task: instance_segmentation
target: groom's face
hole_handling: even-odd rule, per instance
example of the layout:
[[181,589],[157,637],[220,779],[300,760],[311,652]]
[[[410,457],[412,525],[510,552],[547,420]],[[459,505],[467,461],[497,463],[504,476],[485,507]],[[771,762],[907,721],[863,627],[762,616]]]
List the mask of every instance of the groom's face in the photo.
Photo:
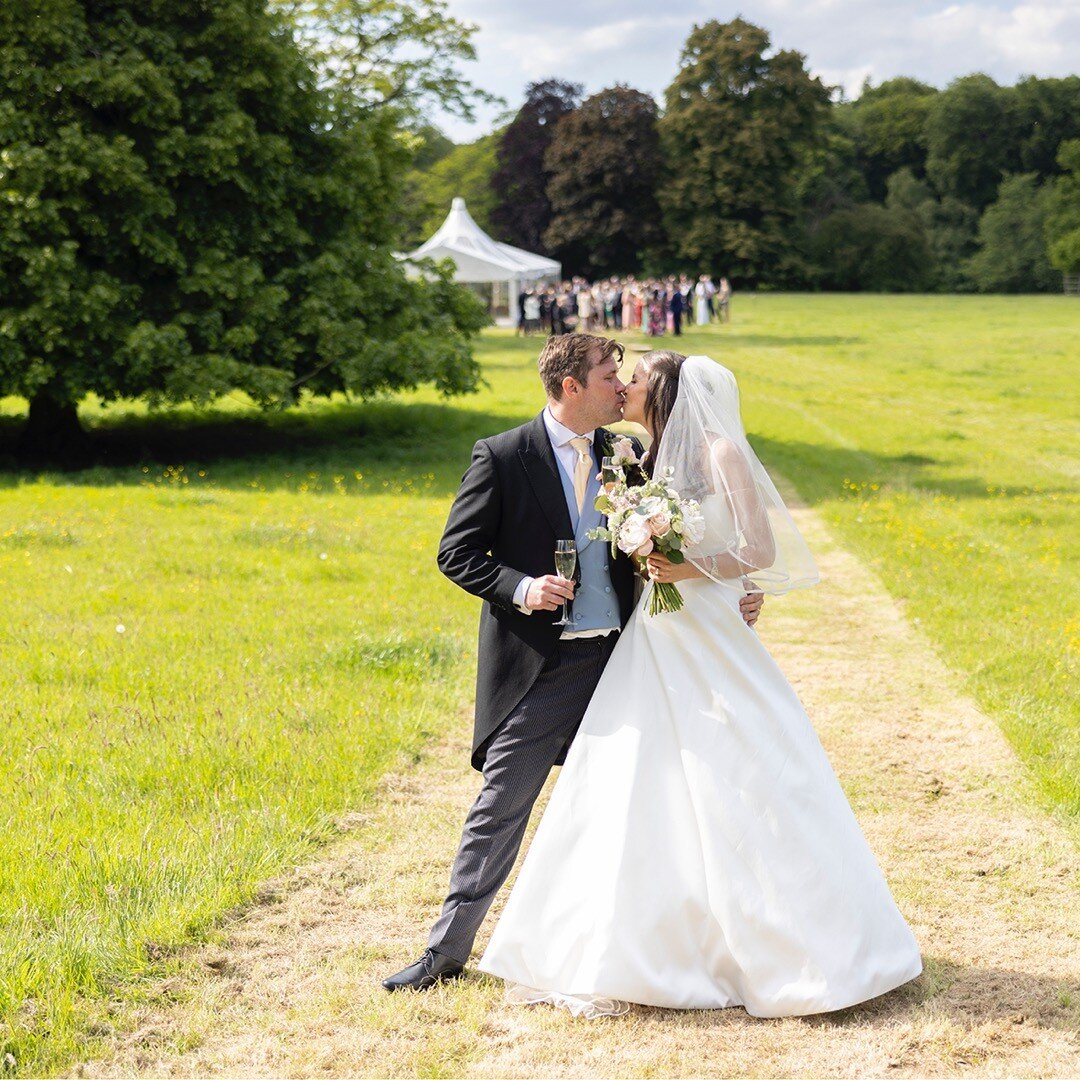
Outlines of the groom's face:
[[618,375],[618,366],[615,357],[609,357],[596,364],[599,349],[591,358],[591,364],[587,384],[581,389],[581,405],[586,412],[588,419],[594,421],[594,427],[617,422],[622,418],[623,404],[625,400],[625,387]]

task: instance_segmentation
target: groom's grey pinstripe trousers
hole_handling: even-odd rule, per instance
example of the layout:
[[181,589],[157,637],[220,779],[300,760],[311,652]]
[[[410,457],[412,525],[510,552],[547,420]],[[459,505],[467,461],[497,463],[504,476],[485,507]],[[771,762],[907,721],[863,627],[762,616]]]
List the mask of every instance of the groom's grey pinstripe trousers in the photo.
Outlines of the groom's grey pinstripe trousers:
[[467,817],[459,849],[451,871],[450,890],[429,938],[429,947],[463,964],[468,961],[476,934],[496,894],[513,867],[534,804],[553,765],[574,736],[619,634],[613,633],[605,637],[562,641],[528,692],[489,740],[483,771],[484,784]]

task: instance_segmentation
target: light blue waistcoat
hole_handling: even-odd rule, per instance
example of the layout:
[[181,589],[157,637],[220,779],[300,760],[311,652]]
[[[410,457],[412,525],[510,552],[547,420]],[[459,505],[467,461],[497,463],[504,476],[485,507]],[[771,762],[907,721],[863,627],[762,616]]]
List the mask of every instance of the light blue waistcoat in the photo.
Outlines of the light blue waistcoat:
[[605,542],[589,540],[586,533],[604,524],[603,515],[593,507],[599,490],[598,469],[594,468],[590,476],[584,499],[582,512],[579,517],[573,484],[560,462],[558,470],[575,535],[580,571],[580,581],[572,606],[573,626],[565,628],[575,630],[620,628],[620,615],[617,596],[612,585],[609,569],[610,548]]

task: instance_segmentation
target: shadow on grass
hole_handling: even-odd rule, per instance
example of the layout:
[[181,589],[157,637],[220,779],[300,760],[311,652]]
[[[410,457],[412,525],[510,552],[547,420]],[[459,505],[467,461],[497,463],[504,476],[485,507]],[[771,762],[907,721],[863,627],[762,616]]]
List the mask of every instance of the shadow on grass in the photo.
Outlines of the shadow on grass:
[[[284,412],[239,414],[224,410],[179,410],[149,414],[128,413],[100,419],[88,427],[94,443],[94,459],[81,468],[65,470],[23,464],[15,457],[15,448],[24,420],[0,416],[0,489],[43,478],[64,485],[144,485],[148,473],[169,469],[194,477],[201,469],[218,488],[285,490],[300,488],[311,473],[325,479],[362,472],[371,482],[425,476],[427,493],[435,495],[454,494],[469,460],[475,440],[520,425],[533,415],[479,411],[447,404],[385,402],[315,403]],[[380,491],[381,485],[368,482],[360,493]]]
[[[1074,1031],[1080,1018],[1080,997],[1067,979],[1005,969],[962,965],[942,958],[924,956],[924,972],[913,981],[868,1001],[836,1011],[792,1018],[812,1028],[893,1028],[896,1024],[918,1020],[930,1008],[935,1021],[947,1020],[965,1032],[991,1025],[1017,1025],[1018,1038],[1024,1034],[1022,1025],[1066,1032]],[[667,1010],[636,1006],[633,1011],[642,1018],[654,1018],[662,1022],[702,1028],[732,1023],[733,1010]],[[746,1024],[771,1024],[777,1021],[767,1018],[739,1017]],[[996,1033],[987,1033],[991,1043],[999,1037]],[[917,1054],[918,1046],[910,1048]]]
[[[715,336],[710,333],[710,346],[703,351],[720,359],[726,347],[747,348],[831,348],[861,344],[864,340],[861,336],[839,335],[782,335],[721,330]],[[477,351],[486,371],[500,371],[535,370],[536,360],[546,341],[546,336],[532,335],[525,337],[502,337],[485,339]],[[654,349],[671,348],[691,355],[696,350],[688,344],[683,347],[683,338],[669,333],[659,337],[649,337],[636,329],[628,332],[615,329],[599,332],[625,344],[629,356]],[[691,326],[687,328],[686,335],[701,335],[702,331]]]
[[935,1019],[948,1019],[963,1030],[1003,1021],[1012,1024],[1027,1024],[1053,1030],[1073,1031],[1080,1020],[1080,998],[1065,977],[1058,978],[1006,969],[962,965],[943,958],[925,956],[923,973],[914,981],[870,1001],[835,1012],[804,1018],[808,1024],[844,1027],[908,1020],[928,1006],[932,1006]]
[[[1021,497],[1034,495],[1032,487],[994,484],[979,476],[942,476],[935,470],[952,467],[952,462],[916,452],[892,455],[832,445],[782,440],[751,434],[750,442],[768,470],[774,469],[795,484],[803,498],[811,504],[836,500],[844,480],[865,484],[875,482],[963,499],[983,499],[1001,494],[1007,497]],[[1040,486],[1039,495],[1068,492],[1069,488]]]
[[[215,487],[249,490],[332,490],[333,476],[367,477],[358,494],[382,491],[382,481],[392,484],[423,477],[425,492],[438,497],[453,494],[469,461],[474,440],[514,427],[532,418],[533,412],[490,412],[449,404],[385,402],[352,403],[317,402],[279,413],[180,409],[150,414],[130,412],[103,416],[90,427],[97,460],[71,471],[19,463],[14,453],[24,420],[0,416],[0,489],[43,478],[63,485],[142,485],[166,469],[194,478],[201,469]],[[940,475],[954,463],[921,451],[890,455],[854,448],[753,435],[750,439],[766,466],[789,478],[810,504],[836,500],[845,480],[862,484],[877,483],[965,499],[1031,496],[1029,486],[990,484],[983,477]],[[1064,488],[1043,487],[1040,494],[1063,492]]]

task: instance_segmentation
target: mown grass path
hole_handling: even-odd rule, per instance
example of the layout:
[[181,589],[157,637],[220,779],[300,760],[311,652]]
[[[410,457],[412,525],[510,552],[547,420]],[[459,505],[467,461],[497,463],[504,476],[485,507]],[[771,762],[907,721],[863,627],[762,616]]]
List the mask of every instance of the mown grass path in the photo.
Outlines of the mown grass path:
[[135,997],[101,1007],[90,1052],[76,1076],[177,1075],[580,1076],[1075,1075],[1080,1061],[1080,951],[1076,848],[1055,820],[1038,809],[1026,774],[994,723],[957,691],[957,682],[872,573],[836,544],[814,510],[796,511],[823,570],[822,587],[769,603],[761,631],[809,710],[860,821],[923,950],[926,970],[920,980],[863,1006],[824,1016],[765,1022],[742,1011],[680,1012],[636,1008],[629,1017],[584,1023],[552,1010],[506,1006],[498,982],[473,974],[465,983],[421,995],[386,995],[377,980],[419,951],[441,899],[460,823],[478,783],[467,764],[467,721],[426,751],[418,767],[389,777],[353,837],[325,851],[323,859],[269,885],[255,905],[224,926],[210,943],[173,958],[169,978],[144,983]]

